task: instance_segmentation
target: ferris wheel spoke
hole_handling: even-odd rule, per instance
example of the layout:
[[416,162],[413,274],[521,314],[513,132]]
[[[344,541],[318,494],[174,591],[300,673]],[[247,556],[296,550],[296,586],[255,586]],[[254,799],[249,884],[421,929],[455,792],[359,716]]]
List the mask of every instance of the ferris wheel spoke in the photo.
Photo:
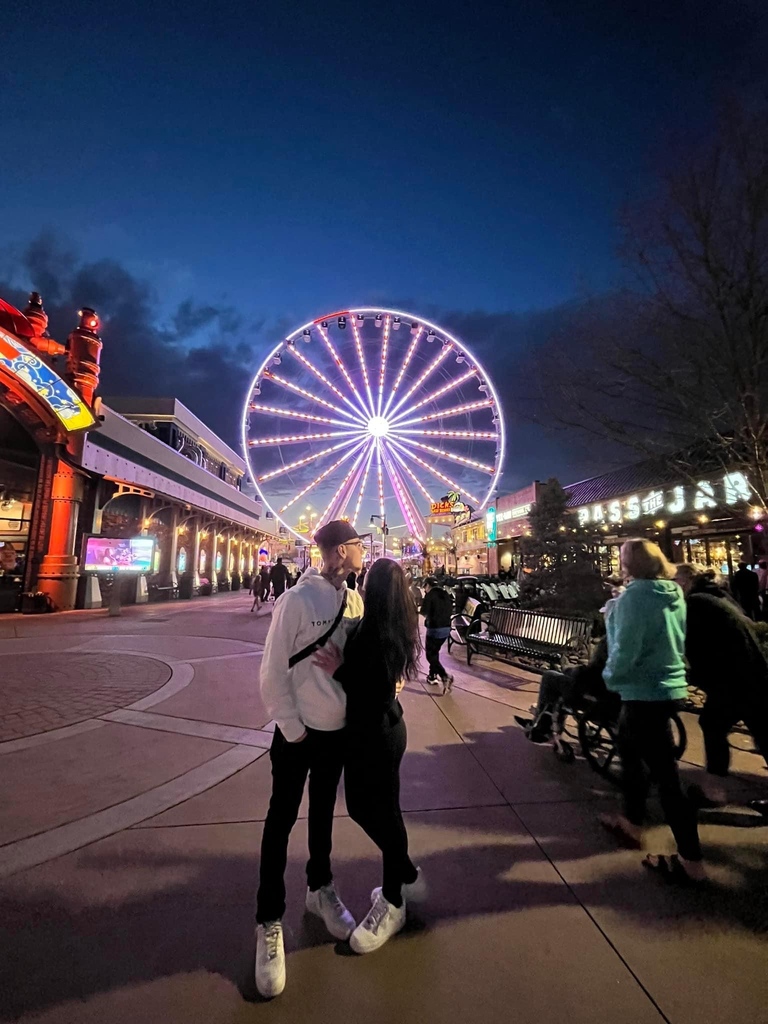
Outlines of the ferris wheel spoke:
[[480,505],[480,499],[466,490],[462,485],[444,474],[419,456],[393,440],[389,442],[400,450],[404,456],[430,473],[436,478],[449,486],[455,491],[459,493],[463,493],[477,505]]
[[311,423],[321,423],[346,427],[351,425],[347,422],[329,417],[319,416],[307,413],[299,412],[279,407],[253,402],[249,408],[249,412],[273,416],[284,417]]
[[386,365],[388,356],[390,331],[391,329],[391,317],[387,314],[384,319],[383,333],[378,388],[377,416],[381,416],[386,369]]
[[365,407],[364,401],[361,397],[355,384],[346,366],[332,342],[327,331],[322,325],[322,322],[315,325],[329,353],[342,374],[346,382],[357,402],[358,410],[367,419],[369,415]]
[[423,518],[419,512],[407,486],[398,472],[393,458],[384,443],[383,448],[384,465],[388,476],[393,486],[395,495],[409,529],[418,539],[422,540],[426,532],[426,526]]
[[410,408],[407,412],[403,412],[396,416],[390,417],[390,422],[398,422],[408,415],[443,396],[459,387],[478,372],[473,368],[458,377],[453,379],[441,387],[420,400]]
[[340,407],[314,394],[306,389],[271,371],[266,371],[262,374],[264,379],[270,380],[295,393],[311,401],[319,404],[356,424],[364,422],[358,413],[353,415]]
[[371,438],[366,446],[363,450],[359,459],[354,476],[349,482],[335,510],[335,514],[334,518],[340,518],[344,517],[347,508],[352,500],[356,490],[362,479],[369,454],[373,446],[373,441]]
[[345,454],[322,473],[317,476],[313,481],[299,492],[278,510],[278,514],[282,514],[294,504],[317,486],[333,472],[334,472],[349,459],[353,457],[366,442],[363,441],[358,443],[353,449]]
[[363,447],[349,471],[343,479],[327,506],[319,518],[315,528],[317,530],[328,521],[332,518],[331,513],[337,505],[340,497],[348,486],[360,467],[366,455],[366,448]]
[[383,523],[385,512],[385,502],[383,480],[381,441],[377,440],[376,446],[377,456],[377,473],[378,495],[380,515]]
[[421,324],[417,330],[411,341],[399,371],[394,382],[391,394],[384,409],[383,415],[386,417],[414,354],[419,341],[425,328]]
[[366,392],[369,403],[370,415],[374,416],[375,407],[363,347],[356,315],[352,314],[350,317],[356,350]]
[[392,409],[391,416],[396,418],[395,414],[412,395],[421,388],[424,383],[432,374],[444,361],[453,349],[451,342],[446,342],[439,353],[430,363]]
[[495,472],[495,467],[463,456],[457,453],[448,451],[422,442],[419,442],[409,438],[406,443],[421,450],[428,452],[446,460],[484,472],[492,476]]
[[451,430],[435,429],[404,429],[397,427],[391,431],[396,436],[402,439],[409,437],[451,438],[461,440],[498,440],[498,434],[493,431]]
[[301,352],[294,346],[289,346],[289,350],[301,363],[307,369],[334,394],[352,409],[356,419],[361,422],[365,422],[365,415],[346,395]]
[[369,475],[372,462],[375,452],[375,445],[372,441],[370,445],[362,480],[352,520],[352,526],[355,526],[359,515],[361,506],[367,485]]
[[485,408],[493,408],[493,403],[489,398],[477,401],[465,403],[461,405],[405,420],[400,420],[398,424],[398,429],[404,426],[417,423],[425,423],[452,417]]
[[264,483],[286,473],[290,472],[295,469],[308,465],[313,462],[328,455],[333,454],[346,448],[354,446],[357,442],[353,439],[329,447],[319,452],[309,455],[277,469],[261,475],[257,477],[259,483]]
[[362,432],[360,429],[349,429],[349,430],[326,432],[313,434],[291,435],[276,436],[264,438],[252,439],[248,442],[250,447],[279,446],[317,440],[323,440],[336,438],[353,436],[359,438]]
[[435,499],[426,488],[413,471],[407,464],[400,453],[390,444],[391,453],[399,464],[402,470],[407,474],[430,505],[435,503]]

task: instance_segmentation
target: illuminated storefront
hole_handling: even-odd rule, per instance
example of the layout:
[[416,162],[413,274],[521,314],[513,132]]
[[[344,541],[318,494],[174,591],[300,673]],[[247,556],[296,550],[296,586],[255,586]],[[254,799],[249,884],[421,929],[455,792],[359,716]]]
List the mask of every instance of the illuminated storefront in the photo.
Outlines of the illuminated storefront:
[[767,548],[761,510],[751,503],[757,500],[746,474],[740,471],[700,473],[687,483],[674,479],[674,474],[658,463],[648,462],[566,487],[575,524],[593,536],[604,572],[619,571],[619,551],[622,541],[633,536],[646,536],[657,541],[673,561],[687,561],[713,567],[727,576],[731,574],[741,560],[753,564],[766,555]]

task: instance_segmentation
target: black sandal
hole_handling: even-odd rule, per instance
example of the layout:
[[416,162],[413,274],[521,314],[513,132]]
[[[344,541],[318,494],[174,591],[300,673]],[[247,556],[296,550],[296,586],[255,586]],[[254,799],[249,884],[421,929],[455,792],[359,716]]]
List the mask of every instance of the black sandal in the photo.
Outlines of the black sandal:
[[704,885],[707,879],[694,879],[686,870],[677,854],[669,855],[662,855],[648,854],[642,861],[642,865],[648,870],[658,875],[671,884],[686,887],[698,887]]

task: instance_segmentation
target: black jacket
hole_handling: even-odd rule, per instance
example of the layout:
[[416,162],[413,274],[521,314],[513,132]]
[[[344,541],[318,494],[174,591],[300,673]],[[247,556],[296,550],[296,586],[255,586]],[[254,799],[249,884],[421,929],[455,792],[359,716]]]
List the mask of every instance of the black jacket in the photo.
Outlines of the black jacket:
[[421,614],[425,617],[425,628],[444,628],[450,626],[453,609],[453,600],[446,590],[438,586],[433,586],[425,596],[421,606]]
[[393,725],[403,717],[403,712],[396,695],[395,687],[398,681],[390,677],[382,651],[378,643],[365,636],[359,626],[345,644],[343,663],[333,677],[341,684],[347,698],[347,728],[362,730],[377,730]]
[[687,600],[686,656],[689,664],[689,682],[709,694],[715,692],[733,692],[743,688],[768,687],[768,665],[749,622],[731,600],[708,593],[692,593]]

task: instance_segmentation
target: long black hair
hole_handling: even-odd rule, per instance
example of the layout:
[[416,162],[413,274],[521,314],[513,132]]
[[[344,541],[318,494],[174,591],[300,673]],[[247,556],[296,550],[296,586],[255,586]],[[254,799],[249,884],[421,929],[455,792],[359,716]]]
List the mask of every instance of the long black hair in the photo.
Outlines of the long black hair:
[[418,613],[403,570],[397,562],[388,558],[379,558],[374,562],[365,579],[365,608],[358,635],[374,644],[378,645],[383,655],[389,676],[395,682],[401,679],[415,679],[418,674],[418,659],[421,645],[418,628]]

